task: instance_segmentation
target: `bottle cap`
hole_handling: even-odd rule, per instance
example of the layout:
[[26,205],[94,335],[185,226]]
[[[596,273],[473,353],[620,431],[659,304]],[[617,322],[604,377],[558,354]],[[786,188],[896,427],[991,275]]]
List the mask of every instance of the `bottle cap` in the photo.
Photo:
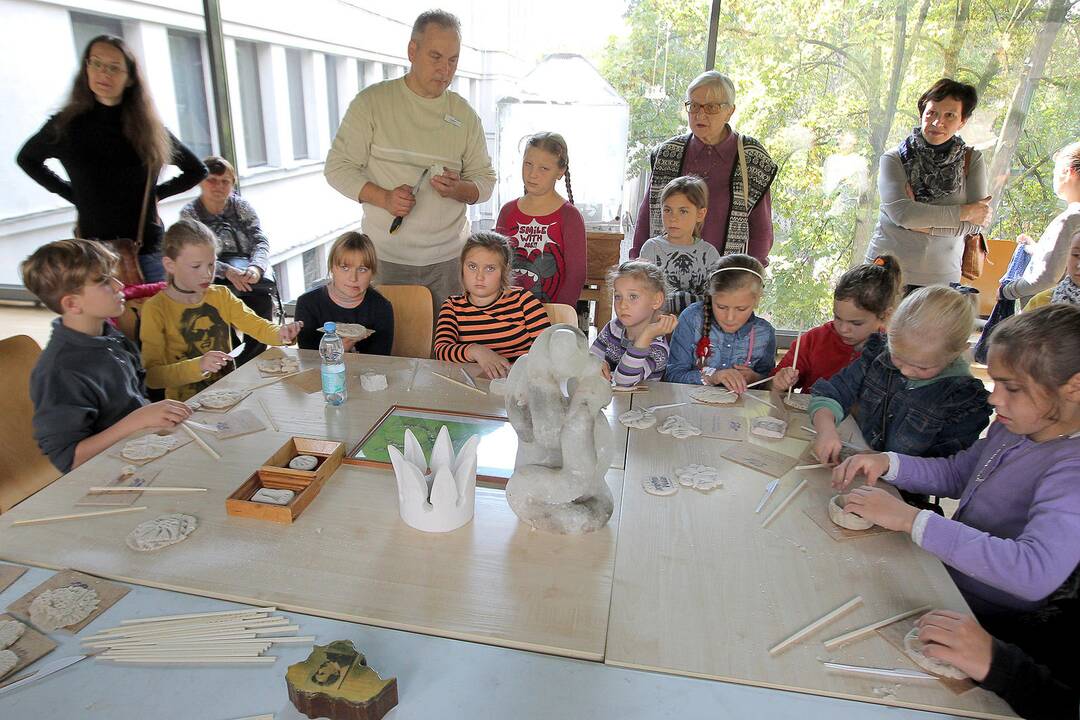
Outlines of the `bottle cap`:
[[324,333],[336,333],[336,322],[329,321],[324,323],[323,327]]

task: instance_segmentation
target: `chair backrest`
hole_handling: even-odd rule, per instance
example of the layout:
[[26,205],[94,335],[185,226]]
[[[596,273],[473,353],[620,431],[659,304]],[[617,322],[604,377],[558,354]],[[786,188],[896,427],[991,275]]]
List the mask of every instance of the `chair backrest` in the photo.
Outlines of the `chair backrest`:
[[401,357],[430,358],[432,347],[433,317],[432,297],[428,288],[420,285],[378,285],[377,290],[393,305],[394,317],[394,338],[391,355]]
[[552,325],[562,323],[578,327],[578,316],[576,310],[569,305],[558,303],[545,303],[544,307],[547,313],[549,320]]
[[41,452],[32,436],[33,407],[29,392],[30,374],[42,350],[33,339],[24,334],[0,340],[0,377],[4,377],[7,390],[0,405],[0,475],[0,513],[6,512],[15,505],[57,479],[61,474]]

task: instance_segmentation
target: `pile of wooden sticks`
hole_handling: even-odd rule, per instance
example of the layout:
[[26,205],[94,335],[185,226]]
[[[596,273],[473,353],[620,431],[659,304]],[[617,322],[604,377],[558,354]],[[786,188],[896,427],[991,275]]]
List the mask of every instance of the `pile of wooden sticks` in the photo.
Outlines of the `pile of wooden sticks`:
[[226,611],[123,620],[120,626],[98,632],[81,640],[87,651],[95,652],[97,659],[130,664],[273,664],[277,657],[262,655],[275,644],[313,644],[314,636],[296,636],[300,626],[291,624],[288,618],[273,615],[275,607]]

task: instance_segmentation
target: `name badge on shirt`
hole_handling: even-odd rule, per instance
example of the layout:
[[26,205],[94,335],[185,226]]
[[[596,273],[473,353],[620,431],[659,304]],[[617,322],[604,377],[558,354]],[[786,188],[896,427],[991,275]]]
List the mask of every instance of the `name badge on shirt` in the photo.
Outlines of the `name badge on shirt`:
[[456,127],[462,127],[462,122],[455,117],[449,114],[444,114],[444,120],[448,123],[452,124]]

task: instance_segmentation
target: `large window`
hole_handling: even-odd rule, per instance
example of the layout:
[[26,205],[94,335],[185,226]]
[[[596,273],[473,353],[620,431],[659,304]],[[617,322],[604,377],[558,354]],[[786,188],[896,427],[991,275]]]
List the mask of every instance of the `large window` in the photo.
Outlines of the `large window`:
[[176,30],[168,30],[169,45],[176,100],[180,140],[200,158],[212,154],[212,145],[203,60],[200,35]]
[[335,136],[341,120],[337,72],[339,62],[337,57],[328,54],[325,58],[326,78],[327,104],[330,138]]
[[76,55],[80,57],[91,40],[100,35],[110,35],[123,38],[123,26],[119,19],[71,11],[70,14]]
[[244,135],[244,142],[247,167],[255,167],[267,164],[267,150],[263,116],[258,57],[258,48],[254,43],[238,41],[236,44],[237,54],[238,82],[240,91],[241,113]]
[[[897,0],[885,4],[843,0],[825,4],[780,0],[724,0],[721,6],[715,68],[733,77],[737,95],[732,127],[761,141],[781,167],[771,190],[775,237],[763,310],[778,327],[805,328],[831,317],[831,291],[839,274],[863,258],[879,214],[878,170],[881,153],[896,147],[918,122],[917,98],[943,75],[977,86],[979,106],[959,135],[984,153],[995,211],[992,237],[1011,238],[1023,230],[1036,236],[1058,210],[1051,186],[1051,155],[1080,134],[1080,75],[1076,61],[1079,18],[1071,0],[1046,0],[1018,4],[1004,0]],[[688,81],[701,71],[708,4],[642,0],[628,4],[628,35],[610,43],[601,66],[605,75],[631,105],[630,177],[645,169],[649,150],[666,137],[687,131],[687,118],[679,106]],[[1004,266],[985,271],[1000,275]]]
[[293,153],[294,159],[305,159],[309,157],[304,91],[303,72],[303,58],[299,50],[286,49],[286,58]]

